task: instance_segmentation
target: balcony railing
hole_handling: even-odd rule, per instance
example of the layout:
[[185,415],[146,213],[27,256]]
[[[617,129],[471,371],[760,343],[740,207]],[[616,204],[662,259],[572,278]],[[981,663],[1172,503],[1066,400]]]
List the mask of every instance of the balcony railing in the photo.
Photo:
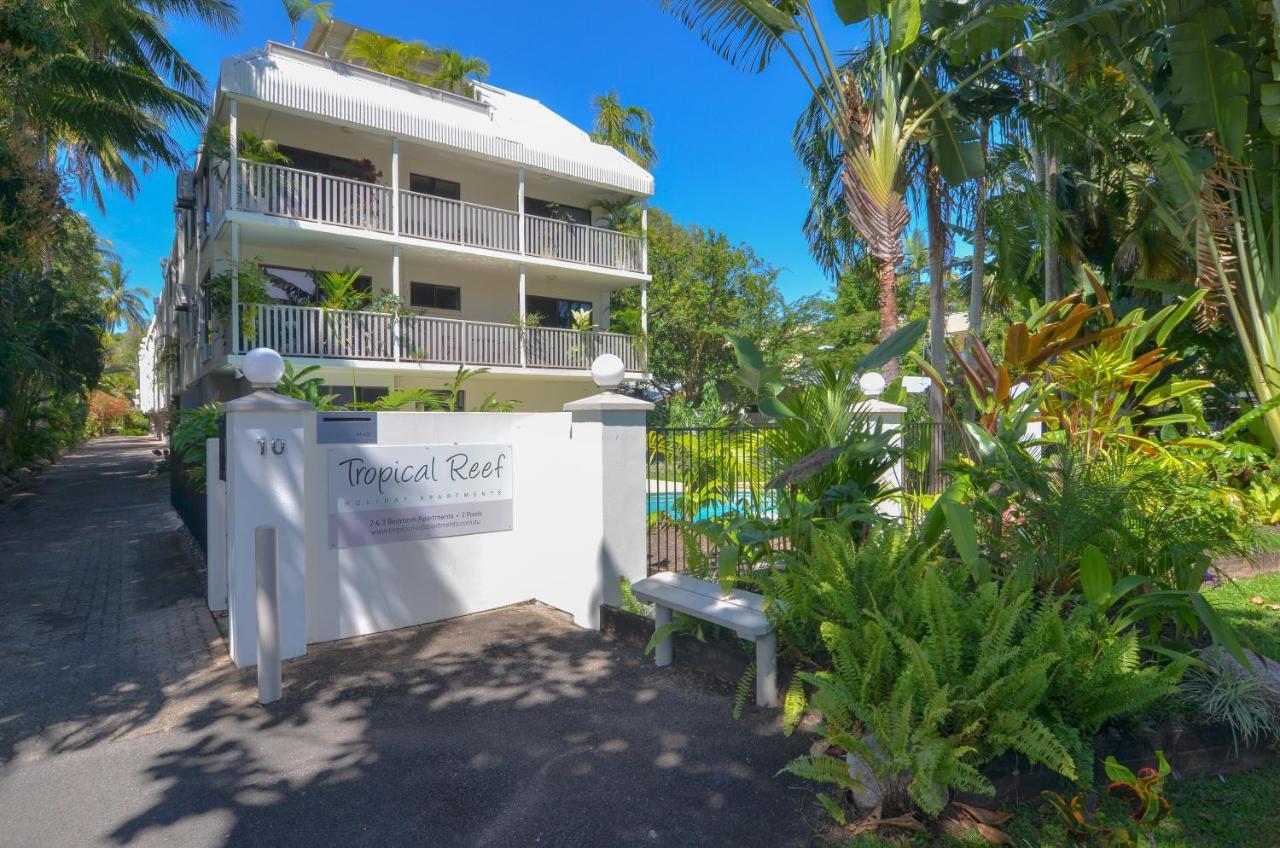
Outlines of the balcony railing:
[[515,253],[519,253],[519,215],[512,211],[401,190],[401,232],[408,236]]
[[[395,232],[395,194],[390,187],[272,164],[238,160],[236,203],[239,210],[387,233]],[[399,234],[409,237],[520,254],[520,215],[514,211],[401,190],[399,194]],[[596,227],[525,215],[525,255],[633,272],[644,271],[645,239]]]
[[237,209],[310,221],[384,232],[392,231],[392,190],[385,186],[276,165],[241,160],[237,190]]
[[635,271],[643,271],[644,243],[643,239],[610,230],[541,217],[525,216],[527,254],[583,264]]
[[624,334],[601,332],[584,333],[572,330],[422,316],[395,317],[386,313],[334,310],[302,305],[241,305],[244,331],[239,354],[259,345],[272,348],[284,356],[486,366],[569,369],[588,369],[595,357],[609,352],[621,357],[628,372],[641,372],[645,369],[644,349],[637,339]]

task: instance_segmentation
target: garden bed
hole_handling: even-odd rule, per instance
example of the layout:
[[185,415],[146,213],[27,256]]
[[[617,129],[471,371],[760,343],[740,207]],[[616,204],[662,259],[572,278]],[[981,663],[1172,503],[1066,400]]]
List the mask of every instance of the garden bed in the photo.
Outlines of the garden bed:
[[[1105,782],[1100,762],[1109,755],[1134,769],[1154,765],[1154,751],[1163,750],[1180,778],[1230,774],[1280,763],[1280,753],[1263,743],[1236,746],[1229,728],[1224,725],[1203,726],[1173,722],[1157,727],[1128,729],[1108,728],[1094,737],[1094,749],[1098,758],[1097,780]],[[986,796],[957,796],[978,805],[1009,805],[1039,799],[1042,791],[1068,792],[1069,784],[1049,770],[1009,752],[982,769],[998,790],[994,800]],[[742,641],[732,637],[701,640],[690,634],[674,634],[674,663],[735,687],[750,664],[751,654]],[[608,636],[643,651],[654,631],[652,618],[605,604],[601,606],[601,630]],[[780,669],[780,681],[789,680],[790,669]]]

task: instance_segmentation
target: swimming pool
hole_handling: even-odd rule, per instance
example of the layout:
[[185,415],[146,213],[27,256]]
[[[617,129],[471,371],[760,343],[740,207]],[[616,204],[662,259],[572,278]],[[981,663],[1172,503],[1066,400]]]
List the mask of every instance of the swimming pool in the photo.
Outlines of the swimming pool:
[[[679,502],[683,496],[680,492],[648,492],[647,515],[662,513],[682,518],[681,511],[683,504]],[[750,497],[744,495],[742,501],[734,503],[719,501],[710,501],[704,504],[693,520],[704,520],[722,517],[743,512],[745,507],[750,507]],[[756,504],[762,516],[773,514],[772,494],[762,497]]]

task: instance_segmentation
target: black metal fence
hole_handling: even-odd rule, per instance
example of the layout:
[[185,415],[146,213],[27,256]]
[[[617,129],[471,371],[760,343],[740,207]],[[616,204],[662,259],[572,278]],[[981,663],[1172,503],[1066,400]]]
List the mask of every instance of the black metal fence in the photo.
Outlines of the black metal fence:
[[700,538],[697,549],[686,548],[686,535],[680,523],[738,515],[759,516],[773,513],[772,493],[764,486],[779,469],[765,449],[768,429],[748,426],[724,427],[685,427],[651,428],[648,432],[647,490],[648,568],[650,573],[667,570],[684,571],[695,568],[713,553],[711,541]]
[[207,553],[207,499],[206,492],[195,485],[181,459],[171,451],[169,459],[170,501],[173,508],[187,527],[203,552]]
[[921,504],[921,497],[941,494],[951,482],[952,476],[947,467],[958,458],[968,454],[969,444],[962,427],[956,422],[907,422],[902,426],[903,468],[902,487],[908,515],[912,515]]
[[[647,490],[648,572],[713,568],[713,541],[685,531],[690,522],[735,516],[770,517],[776,510],[775,493],[765,485],[782,468],[767,449],[769,429],[749,426],[651,428],[648,432]],[[952,480],[947,466],[970,449],[962,428],[957,423],[912,422],[902,425],[903,470],[902,495],[905,516],[911,519],[919,516],[929,497],[942,493]]]

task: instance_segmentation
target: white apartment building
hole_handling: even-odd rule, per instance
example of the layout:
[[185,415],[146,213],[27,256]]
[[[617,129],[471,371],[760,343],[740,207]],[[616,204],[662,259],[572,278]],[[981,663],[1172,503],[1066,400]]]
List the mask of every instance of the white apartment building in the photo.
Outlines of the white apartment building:
[[[606,228],[603,214],[620,203],[643,204],[654,191],[650,173],[530,98],[478,82],[473,98],[368,70],[339,58],[357,28],[337,21],[314,28],[302,49],[276,43],[223,61],[208,126],[229,128],[230,157],[199,153],[192,170],[179,174],[175,235],[153,324],[141,352],[140,403],[147,413],[229,399],[249,391],[236,369],[249,349],[273,347],[298,369],[316,364],[329,392],[367,402],[394,388],[442,389],[461,366],[489,369],[466,383],[465,408],[473,408],[488,394],[520,402],[519,411],[558,410],[566,402],[595,392],[588,370],[592,358],[607,351],[623,358],[630,380],[646,377],[642,338],[609,331],[611,291],[640,285],[644,316],[648,274],[645,238]],[[400,296],[403,312],[327,309],[318,300],[316,273],[360,268],[359,287],[375,296],[391,292]],[[233,270],[251,261],[261,267],[269,284],[265,302],[251,301]],[[254,137],[274,140],[288,164],[264,162],[238,152]],[[593,332],[570,329],[574,311],[590,310]]]

